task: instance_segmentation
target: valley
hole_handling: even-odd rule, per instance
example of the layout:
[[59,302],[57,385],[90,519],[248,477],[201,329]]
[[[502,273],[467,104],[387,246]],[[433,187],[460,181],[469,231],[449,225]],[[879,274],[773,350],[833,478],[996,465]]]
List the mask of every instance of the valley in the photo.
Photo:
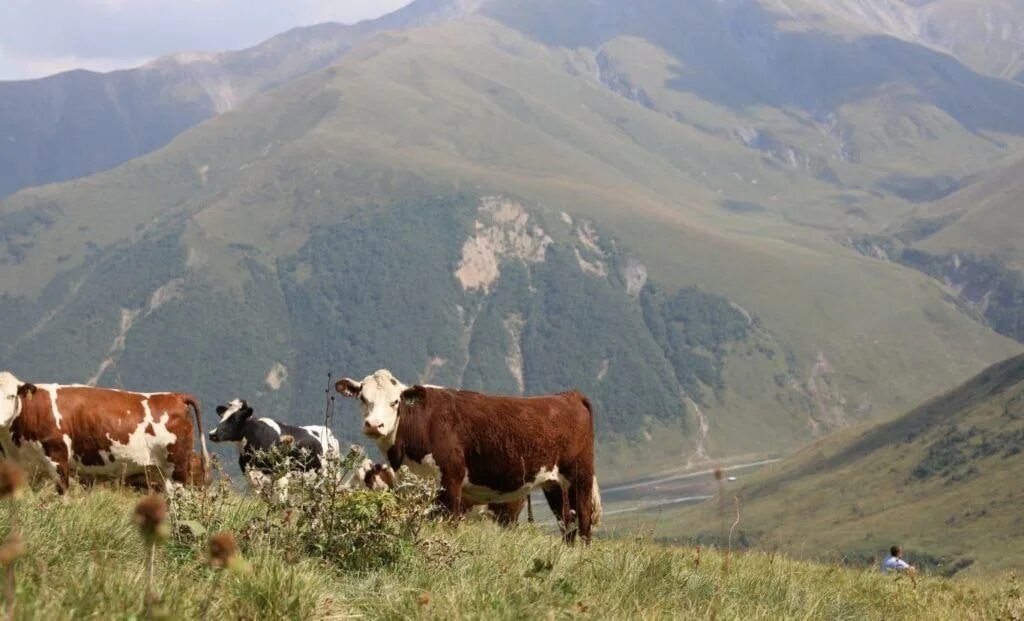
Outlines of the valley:
[[[961,386],[928,402],[889,422],[844,431],[814,443],[723,490],[729,506],[737,498],[741,508],[740,535],[749,546],[798,550],[805,556],[864,565],[894,542],[903,543],[922,567],[949,575],[963,571],[989,574],[1017,567],[1019,561],[1020,499],[1020,421],[1024,392],[1024,358],[1019,356],[993,366]],[[633,522],[651,526],[656,536],[681,540],[717,538],[718,509],[715,500],[700,506],[640,514]],[[707,495],[711,481],[704,480]]]

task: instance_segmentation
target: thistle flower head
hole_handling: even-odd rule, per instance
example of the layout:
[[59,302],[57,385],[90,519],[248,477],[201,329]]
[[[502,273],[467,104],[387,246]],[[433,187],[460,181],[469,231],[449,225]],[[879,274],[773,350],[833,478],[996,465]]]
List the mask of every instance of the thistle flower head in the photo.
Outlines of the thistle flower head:
[[12,497],[16,497],[24,487],[26,483],[26,476],[24,471],[17,466],[7,462],[2,462],[0,465],[0,498]]
[[224,531],[213,535],[209,540],[208,546],[209,562],[212,567],[219,569],[239,570],[244,569],[245,564],[234,536],[231,532]]
[[16,533],[12,533],[0,548],[0,565],[4,566],[8,566],[20,557],[24,555],[25,551],[25,546],[24,541],[20,534]]
[[153,542],[167,538],[169,534],[169,528],[166,522],[167,518],[167,506],[165,500],[160,495],[152,494],[141,499],[134,508],[133,519],[143,538],[149,542]]

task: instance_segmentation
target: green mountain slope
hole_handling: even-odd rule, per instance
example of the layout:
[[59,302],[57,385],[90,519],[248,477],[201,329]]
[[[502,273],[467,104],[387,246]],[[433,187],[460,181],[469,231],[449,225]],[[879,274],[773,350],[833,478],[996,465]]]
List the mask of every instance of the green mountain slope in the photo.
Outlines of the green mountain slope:
[[210,117],[234,108],[250,97],[333,63],[356,43],[378,32],[437,22],[459,16],[469,8],[460,0],[419,0],[401,10],[381,18],[353,25],[327,24],[293,29],[248,49],[221,53],[186,53],[167,56],[137,68],[102,74],[86,71],[73,71],[37,80],[0,81],[0,199],[24,187],[62,181],[105,170],[165,145],[181,132]]
[[920,218],[937,220],[945,225],[940,230],[917,244],[921,249],[938,253],[963,252],[981,256],[993,256],[1004,260],[1010,266],[1020,271],[1024,268],[1024,225],[1020,216],[1024,213],[1024,201],[1021,197],[1024,190],[1024,161],[1018,160],[996,169],[962,190],[921,210]]
[[[488,15],[374,37],[350,51],[339,63],[259,96],[179,136],[166,147],[107,172],[64,184],[25,190],[0,203],[0,310],[10,337],[1,347],[5,363],[21,376],[192,390],[208,403],[244,396],[266,413],[308,422],[320,418],[326,370],[357,376],[387,365],[405,378],[527,394],[576,386],[596,397],[607,479],[710,456],[776,452],[866,417],[890,415],[1020,349],[960,309],[941,287],[914,270],[875,261],[835,242],[835,230],[869,231],[914,208],[912,202],[871,189],[901,168],[900,142],[885,134],[876,148],[893,150],[893,159],[843,163],[838,176],[778,162],[767,145],[699,123],[698,113],[729,127],[738,118],[787,117],[806,140],[832,131],[808,121],[827,107],[780,99],[788,83],[774,80],[740,106],[696,83],[667,89],[700,100],[690,120],[680,99],[646,105],[624,82],[632,70],[605,71],[611,58],[656,67],[690,52],[666,48],[649,15],[640,30],[608,13],[612,39],[548,39],[495,1]],[[981,159],[1005,157],[1018,139],[1012,117],[985,112],[1024,99],[1024,90],[907,49],[883,85],[850,84],[829,107],[885,110],[886,92],[933,59],[940,68],[918,81],[905,109],[928,119],[937,144],[999,133],[1005,141],[980,140]],[[858,113],[843,117],[853,139],[875,134],[876,118]],[[876,48],[825,39],[838,58],[850,63]],[[354,412],[347,404],[336,427],[354,436]],[[959,93],[945,70],[973,85],[971,93]],[[700,32],[682,13],[668,12],[665,17]],[[934,150],[952,168],[970,160]],[[735,38],[722,38],[723,51],[736,55]],[[698,5],[717,21],[717,3]],[[739,93],[748,70],[727,87]]]
[[887,261],[894,261],[920,271],[936,279],[970,312],[1002,334],[1024,342],[1024,248],[1021,244],[1024,223],[1024,204],[1021,200],[1023,163],[1018,159],[974,179],[963,188],[937,201],[921,205],[907,220],[895,223],[883,233],[851,238],[850,245],[866,255]]
[[[951,572],[970,567],[982,570],[1005,569],[1018,566],[1024,550],[1020,542],[1023,526],[1020,517],[1024,486],[1019,478],[1024,427],[1024,357],[1019,356],[993,366],[961,386],[892,421],[823,439],[760,474],[736,491],[742,506],[743,536],[756,545],[779,546],[815,556],[839,555],[856,562],[870,558],[894,542],[902,542],[923,564]],[[715,511],[711,506],[684,511],[676,523],[706,524]]]

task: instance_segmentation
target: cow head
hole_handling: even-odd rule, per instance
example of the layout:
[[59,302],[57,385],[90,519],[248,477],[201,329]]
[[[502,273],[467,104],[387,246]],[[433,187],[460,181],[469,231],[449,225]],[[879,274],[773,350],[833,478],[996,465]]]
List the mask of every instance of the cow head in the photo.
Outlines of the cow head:
[[216,428],[208,434],[212,442],[240,442],[243,438],[244,424],[253,416],[253,410],[245,400],[234,399],[229,404],[218,406],[216,410],[220,417],[220,421]]
[[345,377],[336,383],[335,387],[338,392],[346,397],[359,399],[363,418],[362,432],[368,437],[379,442],[393,443],[398,427],[398,412],[401,396],[407,387],[399,381],[388,370],[380,370],[359,382]]
[[23,406],[23,399],[31,399],[38,389],[33,384],[23,383],[11,373],[6,371],[0,373],[0,427],[9,427],[14,420],[20,413]]

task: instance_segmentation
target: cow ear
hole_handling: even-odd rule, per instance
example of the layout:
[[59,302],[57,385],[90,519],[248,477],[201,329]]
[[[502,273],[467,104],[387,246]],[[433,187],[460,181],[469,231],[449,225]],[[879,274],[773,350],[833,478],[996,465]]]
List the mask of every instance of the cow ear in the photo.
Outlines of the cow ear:
[[245,420],[249,418],[253,415],[254,411],[253,409],[243,402],[243,408],[238,412],[242,420]]
[[420,385],[417,385],[404,390],[401,396],[401,400],[402,404],[408,407],[415,407],[423,403],[426,397],[426,388]]
[[362,385],[361,383],[349,378],[342,378],[336,382],[335,387],[336,391],[346,397],[351,398],[356,398],[361,391]]
[[216,407],[216,413],[219,415],[223,415],[227,410],[227,406],[221,405]]
[[37,388],[34,384],[26,383],[19,386],[17,391],[17,395],[27,400],[31,399],[33,395],[37,392]]

